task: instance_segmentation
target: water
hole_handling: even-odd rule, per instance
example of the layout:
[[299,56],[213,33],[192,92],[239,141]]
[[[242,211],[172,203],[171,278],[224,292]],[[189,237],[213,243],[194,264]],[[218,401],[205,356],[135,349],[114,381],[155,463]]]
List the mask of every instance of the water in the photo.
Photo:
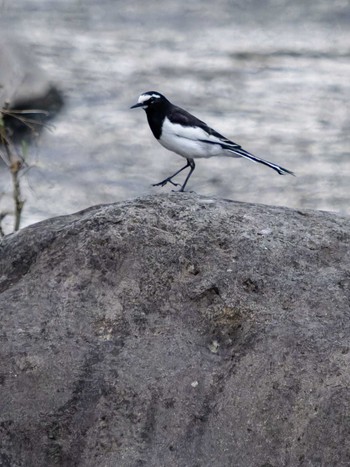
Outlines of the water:
[[[250,151],[294,171],[298,177],[281,176],[263,166],[241,159],[217,158],[199,161],[189,184],[190,189],[202,194],[250,202],[329,210],[350,215],[350,26],[350,1],[252,0],[244,2],[221,0],[147,2],[47,0],[1,0],[0,30],[8,37],[16,36],[28,44],[40,64],[64,92],[67,102],[65,109],[55,121],[53,131],[45,131],[36,147],[31,148],[29,159],[32,167],[21,179],[26,201],[22,226],[48,217],[77,211],[92,205],[129,199],[140,195],[169,191],[172,187],[154,188],[150,184],[160,181],[183,165],[183,159],[165,150],[153,139],[142,110],[128,110],[140,93],[150,90],[159,91]],[[10,184],[3,171],[0,176],[1,191],[8,194],[0,200],[3,206],[9,203]]]

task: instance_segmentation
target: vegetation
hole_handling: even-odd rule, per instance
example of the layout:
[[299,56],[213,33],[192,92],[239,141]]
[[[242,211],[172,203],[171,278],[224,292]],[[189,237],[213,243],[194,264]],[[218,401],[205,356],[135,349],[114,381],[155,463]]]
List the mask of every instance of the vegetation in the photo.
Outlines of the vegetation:
[[20,180],[24,169],[29,167],[26,161],[26,157],[28,150],[28,146],[24,138],[21,141],[14,143],[11,130],[6,121],[7,118],[15,119],[23,126],[30,130],[31,134],[35,137],[38,135],[37,130],[38,121],[32,117],[36,114],[42,114],[46,115],[46,112],[39,110],[11,110],[7,103],[0,111],[0,155],[7,167],[12,180],[12,195],[14,208],[12,212],[4,211],[0,211],[0,237],[4,236],[4,231],[2,227],[2,223],[3,219],[11,214],[14,218],[13,231],[18,231],[20,228],[22,212],[25,202],[22,194]]

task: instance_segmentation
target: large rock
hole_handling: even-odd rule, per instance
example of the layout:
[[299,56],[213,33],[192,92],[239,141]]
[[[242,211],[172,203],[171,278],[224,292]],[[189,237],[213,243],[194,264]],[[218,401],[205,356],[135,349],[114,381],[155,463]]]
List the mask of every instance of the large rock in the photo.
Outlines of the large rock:
[[1,300],[0,459],[1,466],[168,467],[350,466],[350,373],[349,369],[350,349],[350,220],[329,213],[294,210],[210,199],[191,194],[170,194],[92,208],[79,213],[42,222],[5,238],[1,246],[0,279]]

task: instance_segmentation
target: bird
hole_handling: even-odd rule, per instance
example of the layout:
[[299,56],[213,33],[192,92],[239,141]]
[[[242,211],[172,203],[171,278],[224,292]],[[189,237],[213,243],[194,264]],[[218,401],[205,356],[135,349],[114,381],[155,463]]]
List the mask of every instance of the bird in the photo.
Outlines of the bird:
[[187,163],[172,175],[153,185],[162,187],[169,183],[176,187],[181,185],[173,181],[174,177],[184,170],[189,167],[190,169],[184,182],[178,191],[183,192],[195,168],[195,164],[194,159],[218,156],[242,157],[271,168],[281,175],[289,174],[294,176],[295,174],[289,170],[252,154],[244,149],[238,144],[225,137],[210,127],[204,122],[180,107],[171,103],[165,96],[155,91],[149,91],[141,94],[136,104],[131,106],[130,109],[141,108],[145,110],[149,126],[154,136],[163,147],[185,158]]

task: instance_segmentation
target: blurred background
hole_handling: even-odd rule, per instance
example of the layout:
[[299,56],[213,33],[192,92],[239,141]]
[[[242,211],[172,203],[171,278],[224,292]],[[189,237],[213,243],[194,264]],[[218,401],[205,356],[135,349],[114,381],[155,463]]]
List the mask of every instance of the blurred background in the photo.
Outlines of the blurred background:
[[[28,150],[28,162],[32,167],[22,174],[21,181],[25,202],[22,226],[53,216],[71,213],[93,205],[129,199],[137,196],[170,191],[171,187],[151,187],[183,166],[184,160],[161,147],[151,135],[143,110],[128,110],[143,91],[156,90],[166,95],[172,102],[185,108],[252,153],[279,164],[295,172],[297,177],[280,176],[270,169],[243,159],[217,158],[199,161],[187,188],[200,194],[249,202],[336,211],[342,214],[350,213],[350,0],[216,0],[184,0],[160,2],[105,0],[1,0],[0,5],[0,32],[7,41],[18,41],[27,47],[33,59],[62,93],[65,105],[54,121],[52,130],[44,130],[38,142]],[[0,167],[0,209],[10,202],[11,182],[8,173]]]

